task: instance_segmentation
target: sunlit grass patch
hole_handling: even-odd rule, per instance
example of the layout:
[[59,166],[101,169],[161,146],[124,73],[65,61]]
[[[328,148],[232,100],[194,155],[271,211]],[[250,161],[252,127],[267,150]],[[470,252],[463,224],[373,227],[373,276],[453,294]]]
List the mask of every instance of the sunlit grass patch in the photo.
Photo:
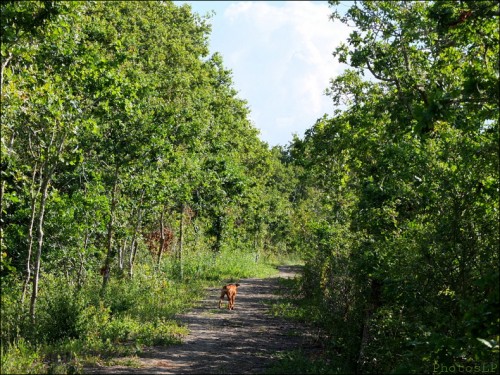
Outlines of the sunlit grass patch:
[[2,373],[9,374],[37,374],[46,372],[46,367],[43,362],[43,358],[38,350],[28,342],[23,339],[19,339],[19,340],[5,347],[2,344],[2,349],[0,366]]
[[139,368],[141,367],[141,363],[138,357],[134,356],[133,357],[115,358],[108,361],[106,363],[107,366],[122,366],[134,368]]
[[307,307],[307,302],[300,297],[301,293],[300,287],[301,285],[301,278],[294,278],[292,279],[279,279],[280,288],[279,291],[280,296],[277,300],[270,302],[269,312],[272,316],[295,320],[298,321],[306,321],[310,320],[309,311]]

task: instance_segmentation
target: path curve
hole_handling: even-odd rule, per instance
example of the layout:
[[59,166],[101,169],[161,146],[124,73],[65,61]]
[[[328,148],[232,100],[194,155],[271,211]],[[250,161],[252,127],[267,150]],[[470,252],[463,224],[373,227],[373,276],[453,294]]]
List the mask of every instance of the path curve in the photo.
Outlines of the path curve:
[[270,278],[260,279],[241,279],[234,310],[217,309],[220,288],[208,288],[206,298],[201,301],[199,306],[184,314],[178,316],[179,320],[186,324],[190,331],[181,344],[167,347],[151,347],[139,356],[141,368],[134,368],[122,366],[114,366],[89,369],[86,373],[113,374],[256,374],[264,372],[274,361],[277,353],[302,348],[308,345],[308,337],[306,328],[290,321],[272,317],[268,312],[270,302],[277,299],[280,286],[277,279],[296,277],[301,266],[281,266],[279,275]]

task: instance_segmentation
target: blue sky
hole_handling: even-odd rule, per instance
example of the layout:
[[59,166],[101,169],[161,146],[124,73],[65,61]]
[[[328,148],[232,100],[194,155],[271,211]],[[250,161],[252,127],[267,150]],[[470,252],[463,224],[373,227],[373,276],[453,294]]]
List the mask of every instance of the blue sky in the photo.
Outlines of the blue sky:
[[[345,68],[333,59],[332,53],[337,45],[346,40],[352,30],[338,21],[334,22],[328,19],[333,10],[326,1],[174,1],[178,5],[188,2],[194,11],[202,16],[213,10],[216,14],[211,17],[212,31],[210,38],[210,53],[218,52],[222,55],[225,67],[233,71],[233,81],[239,97],[248,101],[254,126],[260,130],[260,138],[271,146],[278,145],[287,145],[292,139],[294,133],[302,137],[305,131],[326,113],[332,115],[333,109],[331,100],[324,95],[324,91],[329,85],[329,80],[340,73]],[[340,5],[340,12],[348,9],[349,5],[346,1]]]

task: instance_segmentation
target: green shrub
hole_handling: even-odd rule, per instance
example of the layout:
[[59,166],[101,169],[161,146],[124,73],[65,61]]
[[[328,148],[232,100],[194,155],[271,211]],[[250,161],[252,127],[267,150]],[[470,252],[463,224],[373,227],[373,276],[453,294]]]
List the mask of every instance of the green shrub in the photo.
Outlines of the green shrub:
[[51,295],[46,297],[46,307],[42,310],[40,309],[38,315],[38,333],[39,337],[43,337],[45,341],[50,343],[62,340],[68,338],[79,338],[78,323],[80,313],[83,307],[82,302],[77,294],[69,288],[60,288],[53,291]]
[[7,278],[3,278],[1,288],[1,302],[0,306],[1,320],[1,324],[0,337],[2,345],[13,342],[19,335],[23,329],[25,317],[23,313],[23,307],[19,302],[21,299],[21,283],[15,284],[13,280],[8,280]]
[[7,345],[7,347],[2,346],[1,361],[1,372],[4,374],[38,374],[45,371],[45,367],[40,354],[35,347],[28,342],[21,338],[13,343]]
[[110,309],[101,302],[98,306],[90,305],[84,308],[79,315],[77,325],[77,330],[81,339],[86,345],[88,349],[94,349],[95,347],[99,347],[102,340],[102,335],[109,323],[110,319]]
[[337,368],[333,366],[328,359],[320,358],[314,359],[310,358],[300,351],[293,351],[289,352],[278,353],[276,360],[272,367],[265,373],[270,374],[342,374],[343,372],[341,368]]
[[179,326],[175,321],[168,321],[159,319],[155,322],[150,322],[146,324],[139,324],[139,328],[136,334],[137,341],[147,346],[158,345],[166,345],[179,344],[181,337],[187,334],[187,328]]

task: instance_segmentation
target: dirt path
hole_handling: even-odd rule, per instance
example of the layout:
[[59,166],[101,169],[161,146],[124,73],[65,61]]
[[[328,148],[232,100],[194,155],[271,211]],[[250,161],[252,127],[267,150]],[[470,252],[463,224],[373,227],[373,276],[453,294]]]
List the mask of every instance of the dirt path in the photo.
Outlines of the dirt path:
[[293,350],[307,345],[305,337],[300,333],[305,333],[305,329],[291,322],[276,318],[267,313],[270,302],[276,299],[279,287],[278,278],[286,278],[295,277],[300,267],[295,266],[282,266],[277,277],[262,279],[241,279],[234,310],[217,309],[220,288],[209,289],[206,297],[198,307],[185,314],[179,316],[180,320],[188,325],[191,334],[183,339],[183,344],[169,347],[152,347],[139,357],[141,368],[117,366],[90,369],[86,373],[118,374],[122,373],[151,374],[245,374],[262,373],[275,360],[277,352]]

